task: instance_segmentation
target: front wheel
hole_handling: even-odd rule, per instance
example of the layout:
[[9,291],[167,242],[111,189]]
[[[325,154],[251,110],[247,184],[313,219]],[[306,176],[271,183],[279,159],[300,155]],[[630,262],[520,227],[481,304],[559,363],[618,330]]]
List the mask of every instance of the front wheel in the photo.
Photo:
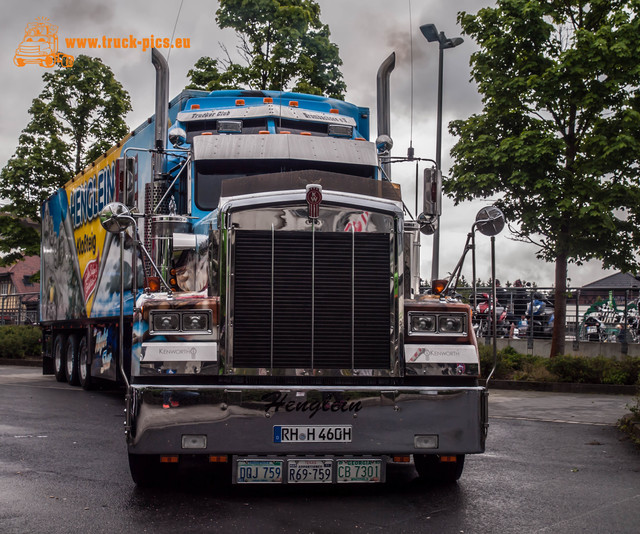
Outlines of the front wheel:
[[420,478],[424,481],[436,484],[451,484],[456,482],[461,476],[464,466],[465,455],[453,455],[449,456],[441,455],[426,455],[416,454],[414,457],[415,468]]
[[162,467],[157,456],[153,455],[137,454],[133,454],[129,453],[128,457],[131,476],[135,484],[140,487],[151,487],[156,485],[160,482],[160,477],[158,471]]

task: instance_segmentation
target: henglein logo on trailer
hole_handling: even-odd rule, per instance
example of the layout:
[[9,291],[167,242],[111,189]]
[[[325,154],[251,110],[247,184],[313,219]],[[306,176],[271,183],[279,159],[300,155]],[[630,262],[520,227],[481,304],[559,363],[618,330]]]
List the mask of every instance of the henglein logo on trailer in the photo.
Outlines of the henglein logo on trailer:
[[59,51],[58,46],[58,27],[50,23],[49,18],[43,17],[27,25],[23,39],[15,52],[13,60],[15,65],[22,67],[29,63],[39,64],[42,67],[50,68],[57,64],[66,67],[71,67],[74,62],[74,56],[65,54]]

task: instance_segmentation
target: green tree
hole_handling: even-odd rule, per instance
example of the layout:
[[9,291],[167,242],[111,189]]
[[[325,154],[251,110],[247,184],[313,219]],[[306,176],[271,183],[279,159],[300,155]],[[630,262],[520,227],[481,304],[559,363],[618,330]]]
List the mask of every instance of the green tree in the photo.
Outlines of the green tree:
[[96,58],[79,55],[71,68],[60,67],[43,75],[44,87],[40,95],[33,101],[29,111],[31,119],[20,135],[17,150],[0,173],[0,197],[7,201],[0,216],[0,252],[5,254],[0,262],[7,264],[17,261],[25,255],[39,254],[39,210],[45,199],[110,147],[125,136],[128,130],[124,117],[131,108],[129,95],[115,78],[111,69]]
[[517,238],[537,244],[539,258],[555,263],[555,327],[550,355],[564,353],[567,262],[579,263],[596,257],[606,266],[632,272],[638,268],[637,253],[640,246],[640,188],[638,184],[640,147],[640,39],[640,2],[636,0],[498,0],[496,7],[482,9],[475,15],[460,12],[458,19],[465,34],[472,36],[481,48],[471,56],[472,74],[483,97],[483,112],[450,124],[450,131],[459,138],[451,153],[455,160],[451,178],[445,181],[445,191],[457,201],[499,195],[499,202]]
[[329,27],[320,21],[320,6],[313,0],[220,0],[220,8],[216,12],[216,21],[220,28],[233,28],[240,42],[236,49],[244,64],[233,61],[228,50],[222,46],[224,58],[213,59],[209,57],[200,58],[188,73],[191,83],[188,88],[212,90],[242,86],[260,90],[291,90],[343,99],[346,86],[339,68],[342,64],[337,46],[331,42]]

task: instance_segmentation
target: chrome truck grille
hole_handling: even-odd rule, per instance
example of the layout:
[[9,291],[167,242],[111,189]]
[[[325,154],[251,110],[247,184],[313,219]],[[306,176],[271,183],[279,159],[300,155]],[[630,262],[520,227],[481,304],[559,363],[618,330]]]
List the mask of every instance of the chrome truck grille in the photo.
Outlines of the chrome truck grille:
[[238,230],[235,234],[232,300],[233,318],[233,368],[346,369],[389,369],[391,365],[391,311],[392,299],[390,233],[369,233]]

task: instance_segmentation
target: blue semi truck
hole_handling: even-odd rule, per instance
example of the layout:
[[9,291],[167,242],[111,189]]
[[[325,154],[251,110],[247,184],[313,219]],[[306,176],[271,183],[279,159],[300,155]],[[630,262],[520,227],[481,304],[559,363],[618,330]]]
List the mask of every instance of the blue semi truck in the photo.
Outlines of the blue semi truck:
[[[487,391],[479,385],[479,356],[469,306],[440,294],[422,295],[419,291],[419,223],[407,217],[399,186],[388,179],[389,138],[380,134],[376,143],[369,141],[369,109],[326,97],[274,91],[234,90],[207,92],[186,90],[168,103],[168,68],[161,54],[153,50],[156,79],[156,114],[53,195],[42,206],[41,316],[43,331],[44,372],[89,390],[101,381],[121,382],[126,389],[126,435],[132,479],[141,486],[155,483],[165,469],[186,464],[226,468],[234,484],[347,483],[384,482],[388,463],[414,461],[420,477],[454,481],[461,476],[466,454],[483,452],[487,427]],[[379,77],[387,91],[392,63]]]

